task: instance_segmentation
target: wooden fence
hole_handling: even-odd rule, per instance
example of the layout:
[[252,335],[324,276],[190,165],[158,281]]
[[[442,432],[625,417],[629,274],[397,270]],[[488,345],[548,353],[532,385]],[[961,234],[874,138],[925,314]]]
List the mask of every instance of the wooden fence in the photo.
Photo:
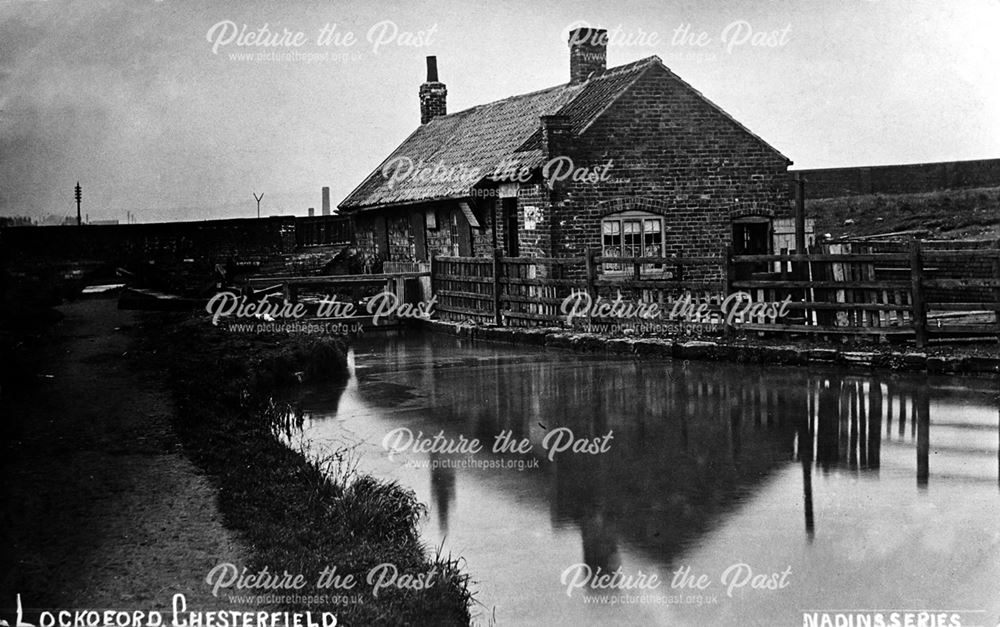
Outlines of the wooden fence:
[[420,291],[417,282],[423,277],[429,276],[429,271],[400,271],[376,274],[346,275],[271,276],[250,278],[247,283],[254,291],[259,293],[282,292],[287,300],[297,302],[302,291],[330,296],[340,294],[356,302],[367,296],[382,292],[392,292],[403,302],[413,302],[420,299]]
[[347,245],[354,237],[352,220],[347,216],[334,215],[327,216],[295,217],[295,242],[298,248],[316,246]]
[[[582,257],[554,258],[506,258],[498,251],[491,257],[434,257],[431,266],[432,291],[438,299],[435,309],[441,319],[513,326],[567,326],[563,300],[575,293],[586,293],[594,303],[597,299],[659,305],[664,315],[701,310],[699,321],[715,323],[719,332],[739,331],[863,335],[912,339],[922,347],[934,336],[1000,335],[1000,243],[978,248],[946,248],[913,241],[905,252],[854,252],[845,245],[830,245],[811,249],[805,254],[734,255],[728,248],[713,256],[680,258],[650,257],[627,258],[604,256],[591,249]],[[750,295],[754,303],[787,303],[780,319],[761,309],[731,315],[734,301],[725,298],[740,291]],[[964,263],[989,268],[989,276],[955,277],[954,268]],[[616,320],[589,317],[606,323]]]

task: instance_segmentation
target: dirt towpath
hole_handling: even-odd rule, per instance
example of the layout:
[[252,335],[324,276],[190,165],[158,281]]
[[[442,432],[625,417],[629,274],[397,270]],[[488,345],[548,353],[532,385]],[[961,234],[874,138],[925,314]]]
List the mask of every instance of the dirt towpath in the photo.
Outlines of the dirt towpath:
[[173,405],[162,375],[138,354],[128,331],[141,314],[119,311],[114,300],[85,300],[59,308],[66,317],[51,330],[52,336],[32,359],[36,372],[24,374],[29,384],[19,389],[4,389],[0,403],[6,441],[0,444],[2,479],[0,486],[0,610],[6,615],[20,592],[25,609],[168,609],[175,592],[186,596],[189,609],[231,608],[225,598],[214,598],[204,581],[209,569],[221,562],[243,563],[244,553],[232,533],[223,526],[213,487],[184,456],[171,425]]

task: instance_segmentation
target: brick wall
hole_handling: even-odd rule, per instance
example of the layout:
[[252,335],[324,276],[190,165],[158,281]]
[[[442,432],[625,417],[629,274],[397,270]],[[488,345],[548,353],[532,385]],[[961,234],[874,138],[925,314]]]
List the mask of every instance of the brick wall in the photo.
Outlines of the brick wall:
[[[607,179],[596,183],[565,181],[552,189],[543,183],[521,185],[518,191],[518,235],[520,256],[580,256],[589,247],[601,247],[601,219],[618,212],[634,210],[646,211],[666,217],[664,237],[666,255],[719,257],[719,262],[700,267],[698,278],[722,279],[721,250],[732,241],[732,220],[748,216],[789,217],[791,208],[786,160],[663,69],[652,68],[584,133],[564,147],[576,168],[598,169],[612,162]],[[505,238],[500,199],[491,197],[470,200],[481,226],[471,229],[456,201],[396,210],[398,219],[388,218],[389,257],[393,262],[414,260],[412,225],[402,215],[431,208],[436,212],[436,228],[426,228],[425,239],[429,255],[453,255],[459,243],[463,253],[486,257]],[[378,237],[361,236],[372,228],[377,232],[378,223],[359,218],[356,226],[363,251],[369,239],[378,247]],[[525,228],[525,208],[536,207],[539,216],[532,229]],[[452,216],[457,217],[457,231],[453,232]]]
[[[557,241],[554,237],[558,231],[558,226],[553,218],[554,214],[550,199],[550,190],[542,184],[521,186],[518,192],[518,211],[517,215],[520,256],[553,256],[553,242]],[[530,207],[538,208],[538,218],[534,229],[528,231],[525,227],[525,210]]]
[[[625,210],[646,211],[666,217],[664,238],[666,253],[681,256],[719,255],[723,247],[731,242],[731,219],[751,215],[772,217],[788,215],[790,203],[786,161],[719,111],[710,106],[662,69],[656,68],[646,74],[574,143],[572,158],[577,166],[601,167],[611,158],[610,180],[596,183],[571,183],[559,190],[552,208],[552,220],[557,230],[557,255],[580,255],[588,247],[601,246],[601,218]],[[722,278],[721,255],[719,263],[704,267],[699,278]]]

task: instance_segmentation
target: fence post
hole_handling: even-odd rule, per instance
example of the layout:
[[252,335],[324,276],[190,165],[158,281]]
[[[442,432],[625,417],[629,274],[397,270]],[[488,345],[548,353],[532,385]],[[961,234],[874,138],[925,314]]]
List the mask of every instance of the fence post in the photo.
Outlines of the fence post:
[[915,239],[911,242],[910,251],[911,297],[911,304],[916,345],[919,349],[927,345],[927,320],[923,281],[924,275],[920,241]]
[[1000,239],[997,239],[994,244],[992,263],[992,277],[997,283],[992,291],[992,299],[994,303],[994,311],[997,330],[997,339],[1000,343],[1000,306],[996,305],[1000,302]]
[[586,286],[587,293],[592,299],[596,299],[596,290],[595,283],[597,276],[597,267],[596,260],[598,249],[596,248],[588,247],[585,252]]
[[[597,299],[596,281],[598,272],[597,267],[597,258],[599,254],[599,249],[595,247],[587,247],[584,252],[585,268],[585,289],[592,303]],[[592,307],[588,309],[587,317],[588,325],[593,323]]]
[[494,248],[493,253],[493,271],[492,276],[493,280],[492,284],[493,294],[493,309],[495,324],[498,326],[503,326],[501,307],[501,288],[500,277],[502,269],[502,252],[500,248]]
[[[734,250],[732,244],[725,245],[721,252],[724,269],[724,273],[723,298],[727,297],[733,293],[733,284],[735,280],[735,275]],[[721,320],[723,337],[728,340],[735,336],[735,330],[732,325],[727,324],[724,317]]]
[[725,274],[724,281],[724,296],[729,296],[732,292],[733,287],[732,286],[735,280],[735,270],[733,258],[733,247],[731,244],[725,246],[722,250],[722,254],[724,265],[724,270]]
[[[391,276],[387,278],[386,277],[383,289],[384,294],[386,292],[392,294],[398,298],[398,294],[396,294],[395,283],[394,279]],[[396,315],[390,315],[389,318],[394,320]]]
[[432,253],[430,256],[430,275],[429,279],[430,287],[430,296],[433,297],[437,288],[437,283],[436,276],[439,272],[439,264],[437,261],[437,254]]

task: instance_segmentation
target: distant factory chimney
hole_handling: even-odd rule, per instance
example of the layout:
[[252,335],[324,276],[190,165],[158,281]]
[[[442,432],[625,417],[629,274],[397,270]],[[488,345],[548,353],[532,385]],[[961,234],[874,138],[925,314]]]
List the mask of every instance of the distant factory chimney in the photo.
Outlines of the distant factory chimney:
[[315,213],[315,208],[313,207],[309,207],[308,210],[308,217],[314,217]]
[[330,187],[322,187],[322,216],[329,216],[331,211],[330,198]]

